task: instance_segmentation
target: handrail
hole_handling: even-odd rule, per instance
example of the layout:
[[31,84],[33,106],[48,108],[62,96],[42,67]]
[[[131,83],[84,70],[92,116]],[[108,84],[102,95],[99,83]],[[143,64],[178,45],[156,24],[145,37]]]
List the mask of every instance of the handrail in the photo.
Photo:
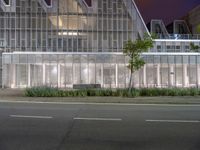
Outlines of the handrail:
[[200,40],[200,34],[169,34],[169,36],[167,37],[165,36],[164,38],[162,34],[156,34],[156,39],[170,39],[179,40],[180,39],[191,40],[194,39],[192,40],[196,39],[194,40]]

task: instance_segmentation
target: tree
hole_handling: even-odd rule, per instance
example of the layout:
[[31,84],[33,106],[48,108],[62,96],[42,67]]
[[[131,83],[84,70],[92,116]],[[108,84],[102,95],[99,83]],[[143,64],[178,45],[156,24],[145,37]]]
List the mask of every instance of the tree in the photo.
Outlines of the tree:
[[124,54],[129,57],[129,61],[128,66],[127,66],[130,71],[130,77],[129,86],[129,90],[131,90],[132,86],[132,77],[134,72],[138,70],[143,66],[144,66],[145,62],[144,61],[141,57],[141,55],[143,52],[147,52],[148,50],[149,49],[153,47],[153,37],[148,35],[149,34],[145,34],[143,39],[141,39],[139,38],[134,41],[130,40],[126,41],[128,42],[124,45],[123,52]]
[[[194,52],[199,52],[200,48],[200,46],[196,45],[192,42],[191,44],[190,42],[190,49]],[[196,26],[198,27],[195,29],[197,29],[197,33],[200,33],[200,24]]]
[[[196,45],[192,42],[191,44],[190,42],[190,49],[194,52],[199,52],[200,48],[200,46]],[[197,29],[197,33],[200,33],[200,24],[196,26],[198,27],[195,29]]]
[[200,33],[200,23],[197,27],[197,33]]
[[200,46],[193,44],[195,43],[190,43],[190,49],[194,52],[199,52]]

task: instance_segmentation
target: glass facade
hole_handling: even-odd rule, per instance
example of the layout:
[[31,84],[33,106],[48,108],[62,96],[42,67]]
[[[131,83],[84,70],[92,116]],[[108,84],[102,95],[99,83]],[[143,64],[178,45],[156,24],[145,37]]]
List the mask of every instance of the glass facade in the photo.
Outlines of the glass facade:
[[[190,44],[193,43],[194,43],[194,45],[200,46],[200,39],[198,40],[191,40],[193,39],[187,40],[180,40],[164,39],[155,39],[154,47],[150,50],[149,51],[149,52],[153,52],[164,53],[162,52],[180,53],[191,52],[191,48]],[[199,36],[200,38],[200,35],[198,35]]]
[[123,44],[129,39],[135,39],[139,36],[141,37],[147,31],[138,13],[132,0],[94,0],[91,1],[79,0],[15,0],[16,4],[16,8],[15,12],[11,12],[0,10],[0,50],[5,52],[22,51],[35,51],[52,52],[56,51],[63,52],[122,52]]
[[[100,84],[102,88],[124,88],[128,87],[130,73],[127,67],[129,59],[122,54],[116,53],[95,54],[87,53],[76,53],[78,54],[70,53],[34,53],[28,52],[24,53],[16,52],[14,53],[3,53],[3,68],[4,72],[3,77],[3,83],[4,87],[15,88],[21,88],[39,86],[49,86],[63,88],[72,88],[76,84]],[[146,65],[138,71],[134,73],[133,87],[200,87],[200,54],[196,55],[195,53],[182,53],[181,55],[178,53],[146,53],[142,55],[146,63]]]

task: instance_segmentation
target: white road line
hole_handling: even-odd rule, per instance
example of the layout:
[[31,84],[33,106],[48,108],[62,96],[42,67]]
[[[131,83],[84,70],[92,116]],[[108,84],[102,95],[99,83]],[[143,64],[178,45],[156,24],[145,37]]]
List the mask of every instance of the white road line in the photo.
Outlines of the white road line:
[[0,100],[0,103],[13,103],[30,104],[48,104],[65,105],[98,105],[107,106],[105,105],[114,106],[159,106],[159,107],[161,106],[166,107],[170,106],[171,107],[200,107],[200,104],[142,104],[126,103],[98,103],[82,102],[50,102],[34,101],[16,101],[4,100]]
[[10,115],[10,117],[17,118],[28,118],[41,119],[51,119],[54,117],[50,116],[33,116],[19,115]]
[[146,122],[159,122],[172,123],[200,123],[200,121],[198,120],[146,120]]
[[122,121],[122,119],[118,118],[72,118],[75,120],[81,120],[94,121]]

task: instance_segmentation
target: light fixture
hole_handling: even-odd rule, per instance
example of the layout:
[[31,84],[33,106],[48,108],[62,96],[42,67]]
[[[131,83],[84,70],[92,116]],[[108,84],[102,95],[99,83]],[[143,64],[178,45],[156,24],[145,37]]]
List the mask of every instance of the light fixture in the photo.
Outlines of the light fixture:
[[79,34],[76,32],[59,32],[58,35],[63,35],[68,36],[66,35],[71,36],[77,36]]
[[57,74],[57,68],[58,67],[54,66],[52,72],[53,74]]

